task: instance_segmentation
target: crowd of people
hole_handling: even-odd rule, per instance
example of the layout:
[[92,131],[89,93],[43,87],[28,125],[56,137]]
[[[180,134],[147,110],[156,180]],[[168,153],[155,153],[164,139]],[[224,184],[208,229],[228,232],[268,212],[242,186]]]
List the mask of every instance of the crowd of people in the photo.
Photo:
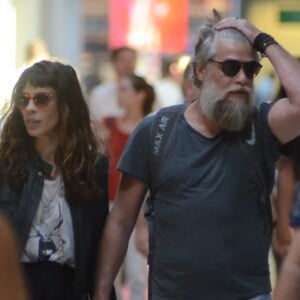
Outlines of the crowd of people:
[[[214,10],[213,16],[201,25],[193,56],[184,73],[179,74],[173,61],[166,64],[166,76],[158,83],[149,82],[146,77],[136,73],[137,51],[127,46],[113,49],[110,57],[115,79],[95,86],[86,94],[78,73],[70,64],[49,57],[36,60],[26,66],[13,87],[10,104],[1,122],[0,166],[0,298],[20,300],[146,300],[178,300],[195,299],[218,300],[297,300],[300,290],[300,193],[299,183],[300,87],[300,62],[289,53],[271,36],[244,19],[222,17]],[[270,60],[283,91],[274,102],[255,100],[254,79],[261,69],[260,57]],[[276,259],[279,277],[272,292],[269,263],[271,248]]]

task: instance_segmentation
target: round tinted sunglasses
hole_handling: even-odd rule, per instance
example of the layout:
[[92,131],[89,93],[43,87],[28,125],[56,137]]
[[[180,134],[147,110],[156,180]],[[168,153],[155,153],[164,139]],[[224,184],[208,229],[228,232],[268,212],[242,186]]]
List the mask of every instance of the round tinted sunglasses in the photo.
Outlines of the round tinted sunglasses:
[[44,108],[48,105],[50,101],[53,96],[53,94],[45,92],[41,92],[37,93],[31,97],[27,94],[23,94],[15,100],[15,103],[18,108],[25,108],[29,104],[30,100],[33,100],[34,104],[37,108]]
[[236,60],[230,59],[223,61],[216,61],[212,59],[208,61],[213,62],[219,64],[221,67],[221,69],[224,74],[225,75],[229,77],[233,77],[238,74],[241,69],[242,68],[244,72],[248,79],[253,79],[259,72],[262,66],[261,64],[260,64],[256,61],[243,62]]

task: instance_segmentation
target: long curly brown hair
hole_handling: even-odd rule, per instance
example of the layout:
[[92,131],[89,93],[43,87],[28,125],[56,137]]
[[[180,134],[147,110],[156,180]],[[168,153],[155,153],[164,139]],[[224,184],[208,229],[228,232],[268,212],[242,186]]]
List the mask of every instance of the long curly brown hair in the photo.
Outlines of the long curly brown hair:
[[75,71],[71,66],[57,61],[41,61],[28,68],[22,73],[13,90],[11,104],[10,108],[4,118],[2,132],[1,132],[0,155],[1,165],[5,166],[5,170],[0,170],[1,177],[11,177],[11,172],[17,172],[15,181],[24,184],[26,177],[26,169],[24,163],[32,160],[36,153],[34,147],[34,138],[28,135],[21,113],[15,104],[16,99],[21,95],[24,88],[27,83],[37,87],[51,87],[56,91],[57,97],[57,103],[60,121],[58,131],[58,146],[55,153],[55,163],[61,171],[63,176],[66,189],[66,198],[71,201],[75,199],[85,200],[94,194],[95,191],[99,192],[96,183],[96,173],[95,166],[96,162],[99,157],[99,146],[91,128],[90,122],[89,111],[82,93],[79,81]]

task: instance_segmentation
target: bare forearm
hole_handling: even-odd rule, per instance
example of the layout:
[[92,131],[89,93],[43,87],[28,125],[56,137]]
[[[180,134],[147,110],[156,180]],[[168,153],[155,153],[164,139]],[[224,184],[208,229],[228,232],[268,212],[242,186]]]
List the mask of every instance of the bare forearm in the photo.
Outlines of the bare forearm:
[[281,158],[278,164],[278,169],[279,173],[277,183],[277,197],[275,198],[277,211],[276,211],[278,218],[278,222],[282,223],[288,226],[290,219],[290,215],[293,199],[296,180],[295,176],[293,160],[290,158],[285,157],[281,157]]
[[113,222],[109,219],[104,232],[103,236],[103,240],[100,249],[99,257],[100,257],[98,269],[97,283],[95,293],[94,300],[108,300],[113,287],[113,283],[116,276],[126,253],[128,241],[130,234],[130,230],[124,227],[117,223]]
[[290,215],[293,199],[295,183],[295,175],[294,171],[293,160],[289,158],[282,156],[279,161],[277,166],[278,172],[278,176],[276,184],[277,188],[277,193],[274,198],[275,218],[277,221],[277,225],[274,229],[273,236],[273,250],[278,254],[282,256],[286,256],[291,242]]
[[130,236],[137,219],[147,188],[145,184],[130,176],[122,173],[122,175],[117,195],[114,201],[114,206],[107,220],[103,236],[103,240],[100,249],[98,274],[94,300],[109,300],[114,280],[120,267],[126,252],[129,239]]
[[288,262],[284,264],[282,272],[276,287],[275,289],[274,296],[273,300],[297,300],[299,299],[300,291],[300,266]]

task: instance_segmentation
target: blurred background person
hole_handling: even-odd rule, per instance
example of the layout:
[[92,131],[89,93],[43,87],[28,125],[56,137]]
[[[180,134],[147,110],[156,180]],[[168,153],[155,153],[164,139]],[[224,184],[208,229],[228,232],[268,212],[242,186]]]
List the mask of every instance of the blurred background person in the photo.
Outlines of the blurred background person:
[[[292,229],[290,226],[292,207],[295,200],[295,193],[296,185],[300,178],[300,146],[298,140],[298,144],[295,148],[293,155],[288,157],[282,155],[276,165],[276,172],[274,189],[273,189],[271,197],[272,203],[275,209],[273,211],[274,228],[273,235],[272,248],[275,261],[276,272],[275,274],[276,278],[280,272],[282,263],[288,252],[292,239]],[[280,84],[274,100],[288,97],[287,96],[285,90]],[[276,211],[280,212],[280,215],[275,214]]]
[[91,116],[91,120],[98,122],[105,116],[118,116],[122,114],[122,109],[119,107],[117,97],[118,83],[123,76],[129,75],[134,73],[136,66],[137,55],[136,51],[132,48],[126,46],[112,49],[110,57],[111,62],[114,73],[114,79],[110,81],[98,85],[91,90],[90,96],[88,100],[88,104]]
[[[44,40],[40,39],[36,39],[29,41],[26,45],[24,49],[24,62],[21,67],[16,70],[14,75],[10,83],[8,88],[7,95],[9,95],[13,87],[13,86],[18,79],[19,77],[26,68],[37,62],[46,59],[44,60],[49,60],[50,58],[50,54],[47,43]],[[7,110],[9,106],[10,99],[10,96],[6,96],[8,97],[3,102],[1,109],[1,113],[3,116]]]
[[27,45],[25,51],[25,65],[30,66],[36,62],[43,60],[46,60],[50,58],[50,52],[47,44],[44,40],[40,39],[35,39],[37,40],[30,41]]
[[[274,216],[275,223],[272,246],[276,265],[277,277],[274,294],[274,300],[281,300],[288,299],[290,300],[299,299],[300,285],[300,250],[300,233],[299,229],[300,221],[300,146],[299,140],[295,150],[291,157],[281,157],[277,165],[275,187],[272,199],[275,206],[281,206],[281,216]],[[284,88],[281,84],[275,99],[288,97]]]
[[294,199],[294,194],[296,181],[295,166],[295,162],[293,157],[281,156],[276,166],[276,171],[275,182],[271,197],[273,221],[273,232],[271,249],[270,254],[270,266],[272,286],[275,287],[281,269],[282,263],[288,253],[291,241],[292,241],[292,230],[290,226],[290,214]]
[[182,90],[183,70],[180,66],[179,61],[179,57],[175,56],[166,56],[162,58],[161,74],[161,78],[157,79],[154,83],[154,87],[157,99],[156,102],[155,109],[157,109],[171,105],[180,104],[184,102],[184,96]]
[[15,82],[24,70],[32,65],[37,62],[44,60],[50,60],[51,58],[50,52],[47,43],[42,39],[37,38],[39,39],[30,40],[26,45],[24,51],[24,62],[22,66],[17,70],[17,76]]
[[[296,162],[296,185],[289,188],[288,193],[294,190],[293,197],[293,206],[291,218],[290,223],[293,229],[292,240],[289,235],[291,234],[287,235],[290,239],[288,240],[288,249],[283,249],[284,253],[278,253],[281,254],[281,258],[284,257],[280,262],[280,268],[279,277],[274,293],[273,300],[298,300],[300,293],[300,183],[299,178],[300,162],[299,158],[300,158],[299,146],[298,148],[296,160],[292,162]],[[293,176],[289,183],[288,187],[293,180],[294,171],[288,173]]]
[[[115,117],[111,116],[105,117],[101,123],[101,132],[105,134],[103,137],[109,156],[109,198],[112,207],[120,178],[121,172],[117,170],[117,165],[125,145],[130,135],[144,117],[152,111],[152,107],[155,100],[155,95],[153,87],[142,77],[133,74],[122,77],[119,82],[118,89],[118,104],[123,111],[122,116]],[[134,300],[144,300],[147,282],[147,263],[146,258],[141,255],[137,250],[135,244],[135,231],[133,231],[132,236],[129,242],[127,253],[123,266],[120,271],[116,282],[116,287],[120,295],[120,299],[128,299],[121,295],[122,286],[128,287],[129,291],[129,299]]]
[[90,92],[94,89],[93,88],[101,84],[101,79],[99,73],[98,75],[96,57],[90,52],[86,51],[82,53],[81,58],[80,76],[83,89],[85,94],[87,98],[90,96]]
[[261,77],[258,81],[255,86],[255,96],[256,106],[258,107],[264,102],[271,101],[275,98],[274,97],[278,98],[275,100],[279,99],[276,94],[277,89],[278,79],[277,79],[274,71],[272,70],[267,73]]
[[70,66],[58,62],[42,61],[32,65],[22,73],[13,90],[10,110],[6,114],[1,135],[0,152],[0,207],[14,226],[16,233],[26,280],[32,300],[79,300],[92,298],[98,246],[108,211],[107,188],[107,172],[108,162],[104,155],[99,152],[99,147],[91,129],[88,109],[74,69]]
[[1,213],[0,218],[0,298],[4,300],[29,300],[25,283],[24,276],[21,266],[19,262],[19,255],[16,242],[14,233],[11,229],[10,225]]

